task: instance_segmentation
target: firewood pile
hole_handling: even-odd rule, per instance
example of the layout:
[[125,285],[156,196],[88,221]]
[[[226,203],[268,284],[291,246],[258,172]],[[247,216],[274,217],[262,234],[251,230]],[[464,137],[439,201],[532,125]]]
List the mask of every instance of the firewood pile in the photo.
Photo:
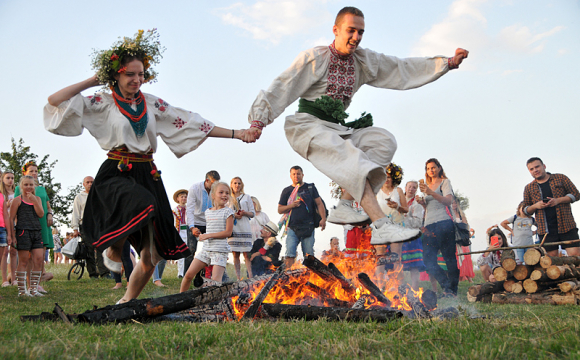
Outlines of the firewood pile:
[[524,265],[516,265],[514,250],[503,250],[501,258],[501,265],[493,269],[493,275],[497,281],[471,286],[468,291],[467,297],[470,302],[495,303],[500,304],[551,304],[555,305],[570,304],[580,304],[580,257],[576,256],[554,257],[548,256],[544,248],[538,247],[527,250],[524,255]]
[[215,322],[226,321],[295,319],[314,320],[325,318],[330,320],[386,322],[404,316],[415,318],[450,317],[458,316],[455,308],[437,310],[437,295],[430,290],[414,292],[409,285],[387,284],[388,290],[383,292],[366,273],[359,273],[355,276],[346,277],[334,263],[325,264],[309,254],[303,262],[303,267],[285,270],[282,265],[274,273],[232,283],[216,283],[209,280],[203,287],[185,292],[151,299],[135,299],[126,303],[88,310],[80,314],[66,314],[57,304],[52,313],[44,312],[39,315],[22,316],[21,321],[63,321],[69,323],[84,323],[101,324],[113,322],[174,320],[196,322]]

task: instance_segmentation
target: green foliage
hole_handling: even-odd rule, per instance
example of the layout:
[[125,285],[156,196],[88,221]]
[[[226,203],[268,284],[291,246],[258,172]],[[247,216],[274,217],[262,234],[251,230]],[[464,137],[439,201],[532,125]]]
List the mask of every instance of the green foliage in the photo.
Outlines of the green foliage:
[[39,162],[39,156],[31,151],[30,146],[25,146],[24,142],[21,137],[17,143],[13,137],[11,140],[11,152],[4,152],[0,153],[0,165],[3,170],[8,169],[14,172],[16,187],[22,175],[22,167],[28,160],[34,160],[38,166],[38,180],[41,185],[45,187],[51,206],[53,210],[55,223],[59,223],[66,224],[72,211],[71,203],[68,198],[60,195],[62,187],[61,182],[55,182],[52,172],[58,160],[49,162],[49,155],[44,155]]
[[457,190],[458,191],[454,191],[455,195],[455,197],[461,210],[465,211],[466,210],[468,209],[470,205],[468,197]]

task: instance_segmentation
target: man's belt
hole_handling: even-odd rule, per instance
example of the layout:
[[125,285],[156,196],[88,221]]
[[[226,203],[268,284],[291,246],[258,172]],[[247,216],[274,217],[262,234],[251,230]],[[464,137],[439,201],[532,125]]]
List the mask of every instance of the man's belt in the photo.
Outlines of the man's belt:
[[311,101],[301,98],[299,101],[298,112],[307,113],[325,121],[342,125],[346,127],[357,129],[369,127],[373,125],[372,114],[363,113],[359,119],[346,123],[344,120],[349,116],[344,110],[344,105],[342,101],[334,99],[326,95],[325,95],[315,101]]

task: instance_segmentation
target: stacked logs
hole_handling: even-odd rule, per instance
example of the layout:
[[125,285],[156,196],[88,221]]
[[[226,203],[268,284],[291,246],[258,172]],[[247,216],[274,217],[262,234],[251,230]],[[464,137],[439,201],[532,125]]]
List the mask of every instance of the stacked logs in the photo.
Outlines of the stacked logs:
[[470,302],[478,302],[504,304],[551,304],[555,305],[580,303],[580,256],[549,257],[544,248],[538,247],[527,250],[524,255],[524,265],[516,265],[514,250],[503,250],[501,257],[501,265],[493,269],[493,275],[496,281],[470,287],[468,291],[467,297]]

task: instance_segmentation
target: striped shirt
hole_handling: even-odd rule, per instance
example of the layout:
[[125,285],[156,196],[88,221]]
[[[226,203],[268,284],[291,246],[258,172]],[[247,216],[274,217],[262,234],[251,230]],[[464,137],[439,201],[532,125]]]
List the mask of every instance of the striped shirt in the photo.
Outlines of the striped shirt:
[[[218,210],[207,209],[205,212],[206,224],[206,233],[208,234],[221,232],[226,230],[226,223],[228,218],[234,215],[234,211],[230,207],[225,207]],[[225,253],[230,252],[230,247],[227,242],[227,238],[217,239],[207,238],[203,243],[203,251],[223,252]]]

